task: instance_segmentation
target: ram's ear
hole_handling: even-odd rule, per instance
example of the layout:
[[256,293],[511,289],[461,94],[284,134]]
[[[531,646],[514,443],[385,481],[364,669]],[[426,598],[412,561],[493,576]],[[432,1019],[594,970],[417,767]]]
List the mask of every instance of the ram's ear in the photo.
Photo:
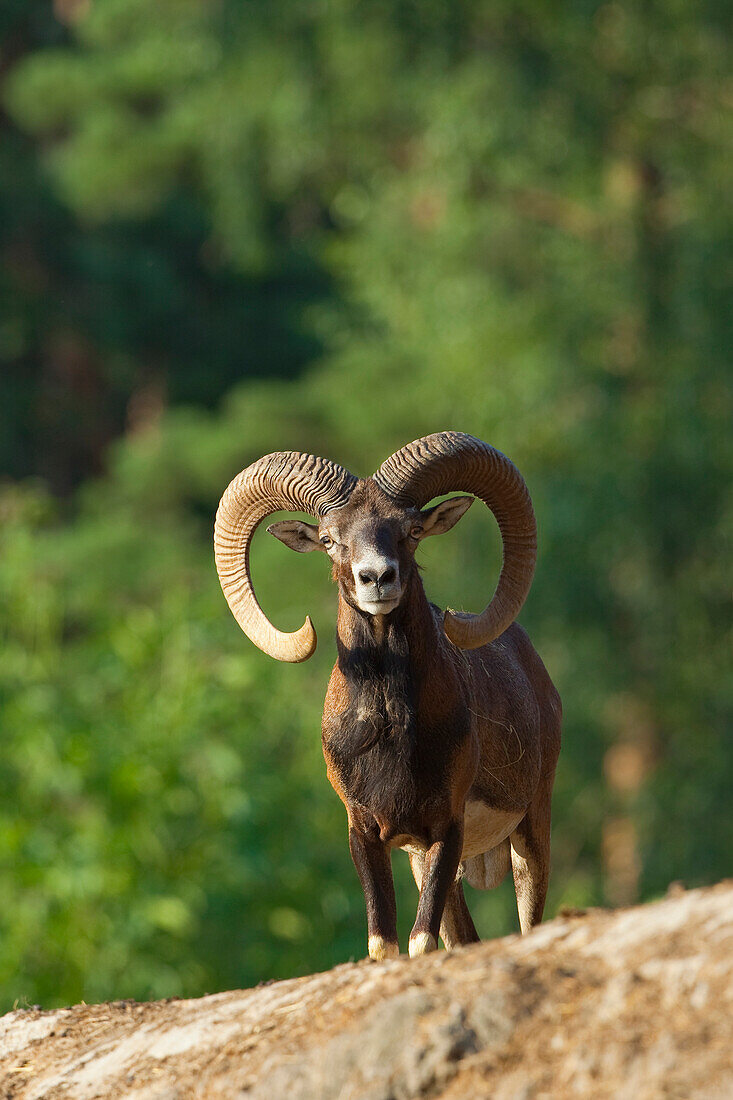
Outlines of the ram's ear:
[[444,533],[451,529],[460,519],[472,504],[475,498],[468,496],[461,496],[448,499],[422,512],[420,522],[423,528],[420,538]]
[[319,550],[325,552],[325,548],[319,540],[318,526],[298,520],[286,520],[271,524],[267,529],[268,532],[292,549],[300,553],[304,553]]

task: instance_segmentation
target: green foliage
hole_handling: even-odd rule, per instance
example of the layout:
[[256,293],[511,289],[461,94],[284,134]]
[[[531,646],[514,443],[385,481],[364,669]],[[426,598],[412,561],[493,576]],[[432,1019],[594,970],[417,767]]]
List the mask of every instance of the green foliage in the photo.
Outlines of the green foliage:
[[323,795],[316,716],[322,684],[309,669],[280,686],[278,670],[259,657],[240,659],[238,631],[223,611],[209,556],[189,525],[180,519],[142,537],[128,515],[93,509],[73,530],[58,528],[42,495],[12,490],[3,498],[2,577],[3,662],[0,677],[4,719],[0,874],[4,897],[0,980],[6,998],[96,1000],[113,995],[163,996],[302,972],[312,957],[327,967],[350,950],[349,924],[358,925],[346,850],[332,841],[342,830],[340,809]]
[[[538,512],[542,548],[536,582],[522,617],[562,693],[567,722],[555,798],[554,874],[549,908],[654,896],[674,877],[695,885],[727,874],[731,830],[730,554],[733,530],[730,348],[730,173],[722,4],[585,5],[560,12],[538,5],[420,3],[297,5],[95,0],[66,41],[26,52],[5,81],[5,102],[17,124],[38,138],[14,137],[46,215],[46,232],[76,254],[83,305],[25,290],[6,272],[19,332],[60,323],[91,342],[123,410],[143,348],[167,363],[170,397],[188,404],[155,412],[108,451],[104,476],[84,484],[68,517],[35,484],[9,485],[3,494],[0,557],[2,746],[0,983],[6,1003],[193,993],[311,970],[363,952],[363,904],[347,850],[342,810],[325,780],[318,741],[319,710],[331,660],[335,599],[320,555],[297,557],[262,535],[254,547],[255,580],[264,606],[278,625],[292,630],[312,610],[321,642],[306,666],[276,666],[243,639],[221,599],[209,550],[212,513],[229,478],[259,454],[292,447],[328,455],[365,474],[409,438],[450,426],[474,433],[507,451],[527,476]],[[438,603],[477,608],[487,601],[497,575],[498,539],[475,507],[452,535],[425,544],[426,588]],[[514,928],[510,888],[470,899],[484,934]],[[402,921],[414,911],[414,889],[400,870]],[[239,355],[267,377],[235,384]],[[22,189],[0,179],[16,210]]]

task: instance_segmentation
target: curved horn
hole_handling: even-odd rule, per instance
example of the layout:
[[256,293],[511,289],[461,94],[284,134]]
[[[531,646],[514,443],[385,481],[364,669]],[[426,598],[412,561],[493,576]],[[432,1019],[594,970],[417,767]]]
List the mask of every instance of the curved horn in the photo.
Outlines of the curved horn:
[[309,616],[298,631],[287,633],[274,628],[261,609],[254,593],[249,570],[249,553],[252,535],[263,518],[278,510],[300,511],[319,517],[347,502],[357,479],[337,463],[299,452],[278,452],[260,458],[236,476],[223,494],[217,511],[214,533],[215,561],[222,589],[233,614],[245,634],[263,651],[278,660],[298,663],[309,658],[315,650],[317,638]]
[[488,606],[478,615],[458,613],[446,609],[443,627],[450,640],[463,649],[476,648],[496,638],[514,621],[529,591],[534,571],[537,543],[536,524],[530,496],[523,478],[511,461],[500,452],[475,437],[459,432],[440,432],[414,441],[387,459],[373,477],[384,491],[400,504],[421,508],[435,496],[453,491],[465,491],[481,498],[495,516],[501,532],[503,548],[503,563],[497,587]]

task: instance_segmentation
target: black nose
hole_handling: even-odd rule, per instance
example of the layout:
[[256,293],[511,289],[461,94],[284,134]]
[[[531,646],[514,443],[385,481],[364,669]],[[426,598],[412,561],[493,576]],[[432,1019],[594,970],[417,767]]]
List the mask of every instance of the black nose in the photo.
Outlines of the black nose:
[[364,570],[359,572],[359,579],[362,584],[376,584],[378,588],[387,584],[391,584],[396,578],[396,571],[394,567],[390,566],[380,576],[374,570]]

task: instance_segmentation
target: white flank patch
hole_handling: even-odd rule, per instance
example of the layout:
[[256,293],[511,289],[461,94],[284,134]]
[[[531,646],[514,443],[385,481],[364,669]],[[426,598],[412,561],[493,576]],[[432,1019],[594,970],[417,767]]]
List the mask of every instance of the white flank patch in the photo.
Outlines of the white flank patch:
[[512,833],[525,814],[521,813],[494,810],[481,801],[476,800],[466,802],[464,818],[464,839],[461,859],[466,860],[494,848]]

